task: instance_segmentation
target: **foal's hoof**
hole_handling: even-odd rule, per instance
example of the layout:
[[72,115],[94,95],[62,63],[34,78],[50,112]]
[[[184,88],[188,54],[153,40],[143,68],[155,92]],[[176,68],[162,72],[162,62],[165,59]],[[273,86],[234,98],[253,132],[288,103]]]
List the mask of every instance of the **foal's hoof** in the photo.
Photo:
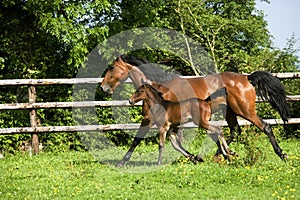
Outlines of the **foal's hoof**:
[[188,159],[191,161],[195,164],[197,164],[199,162],[204,162],[204,160],[198,155],[196,156],[192,156]]
[[123,167],[125,162],[121,161],[119,162],[114,166],[119,167]]
[[195,164],[197,164],[197,161],[195,156],[192,156],[188,159],[191,161]]
[[213,161],[216,163],[221,163],[223,159],[222,160],[222,155],[218,154],[220,155],[214,155],[213,157]]
[[232,161],[239,156],[238,155],[236,152],[230,151],[227,156],[227,160],[231,162]]

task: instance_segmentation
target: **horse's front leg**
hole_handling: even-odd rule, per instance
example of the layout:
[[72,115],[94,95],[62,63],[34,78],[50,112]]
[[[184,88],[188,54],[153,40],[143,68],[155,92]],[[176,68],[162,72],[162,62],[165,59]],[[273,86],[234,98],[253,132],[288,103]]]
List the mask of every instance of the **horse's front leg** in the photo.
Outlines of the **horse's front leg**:
[[140,143],[145,137],[152,125],[151,121],[147,118],[144,118],[139,128],[136,136],[135,136],[133,141],[128,151],[123,158],[117,165],[118,166],[122,166],[126,163],[125,162],[129,161],[134,150]]
[[158,165],[161,165],[162,163],[162,156],[164,149],[166,135],[169,129],[169,125],[167,122],[164,126],[160,127],[159,140],[159,152],[158,161]]
[[[230,130],[230,135],[227,139],[226,141],[228,145],[234,140],[235,136],[235,132],[237,132],[237,135],[241,135],[241,129],[238,123],[237,116],[228,105],[226,108],[226,111],[223,111],[223,113],[226,118],[227,123]],[[217,151],[215,154],[215,156],[222,154],[222,151],[219,147]]]

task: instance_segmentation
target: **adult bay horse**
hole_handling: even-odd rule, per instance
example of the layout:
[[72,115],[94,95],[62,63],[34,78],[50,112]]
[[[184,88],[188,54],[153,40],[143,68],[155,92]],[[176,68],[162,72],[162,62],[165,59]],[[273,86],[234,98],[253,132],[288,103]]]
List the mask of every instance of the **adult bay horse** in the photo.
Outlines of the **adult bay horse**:
[[[282,152],[282,150],[278,144],[269,124],[264,121],[257,115],[255,102],[256,98],[256,86],[258,95],[269,102],[279,113],[284,122],[288,122],[289,110],[286,100],[286,94],[285,89],[278,79],[269,73],[264,71],[257,71],[249,75],[243,75],[236,73],[226,72],[210,75],[203,77],[187,78],[183,78],[173,74],[165,72],[159,68],[143,59],[135,58],[137,57],[124,55],[117,58],[109,67],[102,82],[101,87],[104,92],[111,94],[120,83],[130,77],[136,87],[141,86],[141,77],[136,78],[137,72],[134,77],[130,72],[133,64],[140,70],[140,74],[150,80],[164,85],[163,89],[157,88],[162,94],[163,100],[172,101],[180,101],[185,99],[196,98],[204,100],[219,89],[224,87],[226,90],[226,101],[227,107],[225,117],[231,132],[231,136],[226,143],[230,144],[233,139],[233,132],[237,129],[239,135],[241,131],[237,119],[237,115],[249,121],[265,133],[269,138],[275,152],[281,159],[286,159],[287,155]],[[144,117],[140,127],[136,136],[128,151],[124,157],[119,163],[120,166],[130,159],[131,155],[136,147],[146,135],[150,128],[150,122],[147,105],[143,103],[143,113]]]
[[[209,131],[209,136],[217,143],[223,154],[229,158],[229,156],[234,154],[229,148],[222,132],[222,128],[213,124],[209,122],[212,112],[211,106],[212,102],[211,97],[205,100],[195,98],[183,100],[178,102],[166,101],[162,98],[161,93],[154,88],[159,88],[164,87],[156,83],[148,84],[150,83],[143,83],[143,85],[138,88],[135,93],[133,93],[129,100],[130,104],[133,105],[138,102],[142,101],[149,106],[150,112],[151,122],[159,127],[159,151],[158,164],[162,164],[162,155],[164,148],[165,139],[168,131],[172,128],[173,130],[177,130],[180,125],[186,123],[191,120],[197,125]],[[172,134],[170,136],[174,148],[192,161],[196,164],[198,161],[202,162],[203,160],[200,155],[196,156],[190,153],[182,147],[180,143],[175,142],[177,139],[176,131]],[[213,98],[223,98],[222,94],[220,97],[216,96]],[[221,144],[219,143],[219,139],[221,140]],[[176,146],[177,143],[180,146]]]

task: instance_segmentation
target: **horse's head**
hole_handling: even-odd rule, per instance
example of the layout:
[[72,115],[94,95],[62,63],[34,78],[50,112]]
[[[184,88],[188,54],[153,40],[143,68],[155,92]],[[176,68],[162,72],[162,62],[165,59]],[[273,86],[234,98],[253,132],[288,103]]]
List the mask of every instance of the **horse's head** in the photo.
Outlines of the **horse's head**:
[[101,87],[103,91],[107,93],[112,94],[115,89],[119,84],[127,79],[129,75],[129,71],[127,65],[121,58],[122,57],[118,57],[111,65],[108,69],[104,78],[101,84]]

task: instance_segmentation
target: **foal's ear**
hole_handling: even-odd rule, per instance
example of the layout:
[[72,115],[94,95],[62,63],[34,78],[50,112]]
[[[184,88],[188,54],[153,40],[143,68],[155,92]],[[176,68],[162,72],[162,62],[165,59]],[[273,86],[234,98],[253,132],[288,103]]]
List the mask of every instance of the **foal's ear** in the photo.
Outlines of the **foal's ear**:
[[143,86],[145,83],[145,82],[143,78],[141,78],[141,82]]

